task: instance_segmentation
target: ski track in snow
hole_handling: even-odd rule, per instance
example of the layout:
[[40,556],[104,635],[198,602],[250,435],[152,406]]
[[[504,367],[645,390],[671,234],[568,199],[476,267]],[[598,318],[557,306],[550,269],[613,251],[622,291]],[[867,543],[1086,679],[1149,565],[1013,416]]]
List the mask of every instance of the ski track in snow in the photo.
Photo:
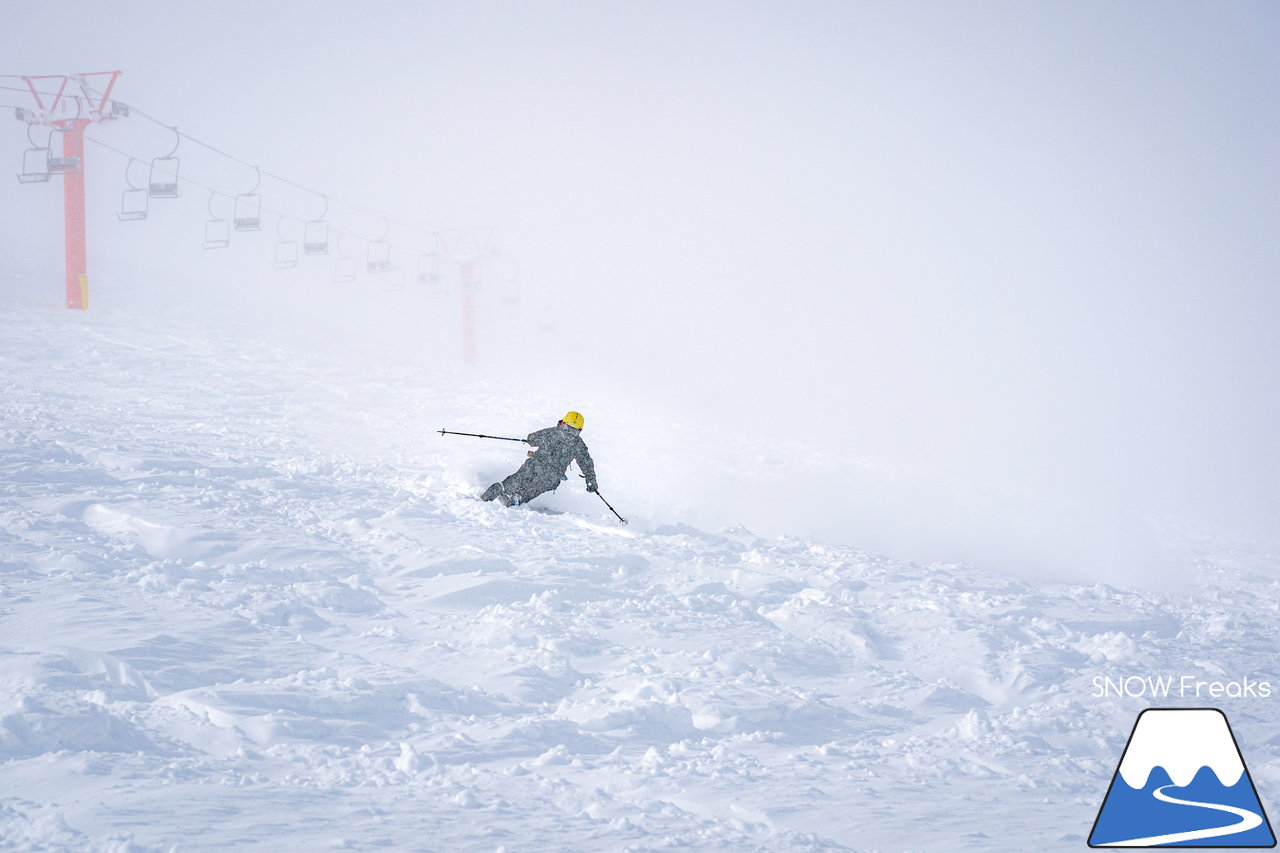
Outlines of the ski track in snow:
[[[511,511],[467,497],[518,462],[501,448],[433,435],[438,427],[480,425],[495,412],[532,430],[548,419],[542,403],[463,374],[395,366],[365,371],[189,321],[143,322],[122,314],[76,315],[8,303],[0,369],[0,847],[48,850],[406,849],[419,850],[1036,850],[1081,849],[1136,712],[1147,702],[1092,699],[1092,676],[1154,672],[1275,677],[1277,594],[1273,553],[1206,554],[1200,586],[1190,595],[1024,582],[954,565],[921,566],[800,539],[698,529],[662,509],[662,496],[615,475],[655,467],[617,441],[593,441],[605,493],[633,523],[624,528],[578,487]],[[1245,746],[1256,780],[1280,779],[1274,739]],[[1275,735],[1274,703],[1253,701],[1241,731]]]
[[1236,823],[1222,826],[1132,839],[1107,843],[1108,847],[1148,847],[1179,844],[1187,841],[1216,839],[1248,831],[1261,825],[1263,821],[1261,816],[1249,810],[1228,805],[1179,799],[1164,793],[1167,788],[1179,787],[1172,784],[1155,789],[1152,793],[1155,799],[1172,804],[1187,806],[1228,813],[1238,818]]

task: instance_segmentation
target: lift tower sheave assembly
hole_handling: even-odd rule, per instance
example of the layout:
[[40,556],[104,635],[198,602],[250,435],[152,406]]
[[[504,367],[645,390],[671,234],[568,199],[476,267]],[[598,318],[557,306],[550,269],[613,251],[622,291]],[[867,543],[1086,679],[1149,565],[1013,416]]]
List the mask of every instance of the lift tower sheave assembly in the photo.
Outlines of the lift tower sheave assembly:
[[[31,125],[47,126],[62,136],[61,157],[54,157],[53,142],[49,143],[47,173],[62,175],[64,185],[65,246],[66,258],[66,304],[69,309],[86,310],[88,306],[88,277],[85,221],[84,132],[89,125],[128,116],[128,107],[108,100],[120,71],[79,74],[23,77],[35,104],[35,109],[17,109],[17,118]],[[106,78],[100,92],[89,84],[99,78]],[[71,82],[79,89],[78,95],[67,91]]]

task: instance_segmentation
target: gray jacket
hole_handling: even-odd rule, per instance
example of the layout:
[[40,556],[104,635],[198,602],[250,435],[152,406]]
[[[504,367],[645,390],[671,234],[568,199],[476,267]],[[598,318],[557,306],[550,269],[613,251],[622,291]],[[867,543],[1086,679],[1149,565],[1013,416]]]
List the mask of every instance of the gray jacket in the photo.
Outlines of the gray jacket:
[[529,434],[526,441],[537,448],[522,467],[528,470],[534,481],[553,489],[565,474],[570,462],[576,462],[586,479],[586,486],[594,488],[597,484],[593,461],[579,431],[566,425],[537,430]]

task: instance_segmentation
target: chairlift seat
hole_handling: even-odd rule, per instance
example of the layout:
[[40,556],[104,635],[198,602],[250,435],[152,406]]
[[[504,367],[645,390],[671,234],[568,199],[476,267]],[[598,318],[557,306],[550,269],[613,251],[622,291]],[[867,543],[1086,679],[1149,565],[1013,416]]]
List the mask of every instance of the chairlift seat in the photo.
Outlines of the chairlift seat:
[[404,290],[405,286],[405,274],[403,268],[390,268],[387,273],[385,286],[388,291],[395,291]]
[[149,209],[149,195],[147,189],[130,188],[122,192],[121,208],[116,217],[121,221],[135,221],[147,219]]
[[76,157],[50,157],[48,160],[48,172],[58,174],[72,174],[80,172],[80,158]]

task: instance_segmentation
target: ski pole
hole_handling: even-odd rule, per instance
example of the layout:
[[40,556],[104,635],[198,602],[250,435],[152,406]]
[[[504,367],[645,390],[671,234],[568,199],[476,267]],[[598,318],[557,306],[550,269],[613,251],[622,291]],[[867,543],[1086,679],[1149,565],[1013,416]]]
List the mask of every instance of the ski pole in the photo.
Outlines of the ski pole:
[[617,512],[600,493],[596,491],[597,496],[601,499],[610,510],[619,520],[623,525],[627,525],[628,523],[626,519],[620,516]]
[[495,436],[450,431],[442,429],[438,431],[441,435],[456,435],[482,438],[489,439],[504,440],[522,442],[527,442],[527,439]]

